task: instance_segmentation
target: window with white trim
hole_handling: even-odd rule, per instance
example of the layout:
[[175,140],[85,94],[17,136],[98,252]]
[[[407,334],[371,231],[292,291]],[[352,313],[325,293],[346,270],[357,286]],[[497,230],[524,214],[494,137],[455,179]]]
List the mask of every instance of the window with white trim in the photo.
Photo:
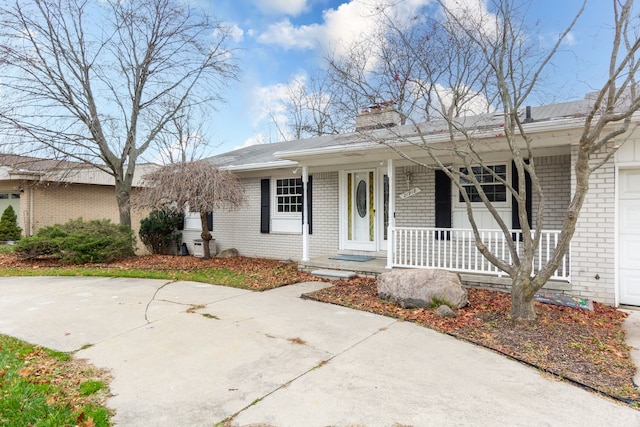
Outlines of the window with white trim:
[[20,199],[20,194],[18,193],[0,193],[0,199],[6,200],[13,199]]
[[303,187],[301,178],[285,178],[283,179],[277,179],[275,187],[275,205],[277,213],[301,213],[303,210],[303,201],[302,197]]
[[[493,203],[508,203],[506,186],[497,177],[501,178],[502,180],[507,181],[507,165],[501,163],[500,165],[478,166],[472,166],[471,171],[480,184],[489,201]],[[460,177],[460,183],[468,196],[471,202],[482,202],[478,189],[470,180]],[[459,202],[464,203],[463,193],[459,193]],[[468,174],[467,168],[463,167],[459,171],[464,174]]]

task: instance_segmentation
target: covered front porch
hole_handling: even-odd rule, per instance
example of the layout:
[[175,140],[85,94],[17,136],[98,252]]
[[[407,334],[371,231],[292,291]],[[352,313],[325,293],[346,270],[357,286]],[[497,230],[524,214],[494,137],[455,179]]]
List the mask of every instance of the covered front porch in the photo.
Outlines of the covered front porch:
[[[389,250],[372,253],[356,261],[336,254],[316,257],[299,263],[299,269],[310,272],[319,269],[327,269],[352,272],[361,277],[374,277],[393,268],[437,268],[459,272],[463,282],[472,286],[508,289],[512,281],[505,273],[488,262],[476,248],[474,234],[471,229],[400,227],[389,227]],[[533,271],[537,272],[545,265],[558,242],[560,232],[556,230],[541,231],[541,237],[536,256],[533,263]],[[480,230],[481,241],[496,255],[507,261],[511,259],[506,238],[500,230]],[[564,256],[560,265],[545,288],[561,292],[570,290],[571,271],[570,253]],[[522,251],[521,230],[510,230],[512,239],[518,252]]]

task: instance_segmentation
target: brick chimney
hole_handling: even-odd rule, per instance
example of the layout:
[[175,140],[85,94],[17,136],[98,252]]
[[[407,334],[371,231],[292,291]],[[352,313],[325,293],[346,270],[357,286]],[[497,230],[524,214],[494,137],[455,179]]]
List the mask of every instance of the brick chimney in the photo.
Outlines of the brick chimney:
[[364,131],[394,127],[400,125],[400,115],[393,107],[394,101],[379,103],[361,111],[356,117],[356,131]]

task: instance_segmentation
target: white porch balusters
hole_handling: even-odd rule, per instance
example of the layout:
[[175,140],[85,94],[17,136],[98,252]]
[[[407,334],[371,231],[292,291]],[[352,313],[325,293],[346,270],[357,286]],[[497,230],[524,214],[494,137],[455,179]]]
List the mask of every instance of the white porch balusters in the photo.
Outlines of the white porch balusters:
[[[393,267],[428,268],[439,268],[468,273],[481,273],[502,276],[506,274],[487,261],[476,248],[473,231],[469,229],[390,227],[390,237],[388,257],[388,263]],[[560,231],[554,230],[543,230],[539,246],[533,262],[533,271],[537,272],[548,262],[557,243]],[[502,232],[494,230],[479,230],[483,242],[496,255],[508,262],[512,259],[507,247],[506,238]],[[570,280],[570,251],[563,259],[559,267],[551,278],[557,280]],[[512,230],[509,237],[514,240],[518,252],[522,251],[521,238],[521,230]]]

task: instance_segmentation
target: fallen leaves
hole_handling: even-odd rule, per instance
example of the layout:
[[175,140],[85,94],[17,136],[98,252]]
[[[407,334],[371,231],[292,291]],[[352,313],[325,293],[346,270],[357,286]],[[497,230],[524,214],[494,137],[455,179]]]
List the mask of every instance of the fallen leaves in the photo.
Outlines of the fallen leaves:
[[625,340],[625,331],[621,326],[627,314],[611,307],[595,303],[593,311],[536,303],[537,318],[535,322],[516,322],[509,318],[511,301],[509,295],[503,292],[473,288],[469,289],[469,306],[456,310],[456,318],[442,318],[432,309],[403,309],[396,304],[378,298],[375,279],[357,278],[347,281],[336,282],[333,287],[322,289],[307,295],[314,299],[380,314],[416,323],[495,350],[509,356],[620,399],[638,401],[639,394],[631,379],[637,370],[630,359],[630,349]]
[[[14,365],[3,367],[0,377],[0,390],[4,390],[8,397],[12,393],[18,393],[25,390],[47,393],[44,397],[45,404],[63,408],[67,408],[73,413],[81,414],[76,425],[86,427],[94,427],[94,421],[83,413],[88,407],[104,406],[109,393],[107,385],[111,379],[107,371],[95,368],[83,360],[74,359],[64,353],[53,352],[40,347],[23,344],[16,344],[10,354],[0,354],[5,360],[10,361]],[[104,385],[91,393],[82,393],[83,386],[89,380]],[[17,342],[14,338],[0,336],[1,340]],[[21,384],[37,385],[35,389]]]
[[[511,301],[509,295],[502,292],[469,288],[469,306],[456,310],[457,316],[453,318],[440,318],[433,309],[403,309],[396,304],[378,298],[375,279],[355,278],[347,281],[334,282],[334,286],[308,294],[315,299],[413,322],[473,342],[579,383],[621,399],[638,401],[638,390],[631,381],[635,371],[622,327],[626,314],[614,308],[595,303],[592,311],[536,303],[537,318],[535,322],[514,322],[509,317]],[[249,289],[263,290],[294,283],[320,280],[308,274],[298,272],[296,263],[246,257],[202,259],[192,257],[150,255],[127,259],[119,262],[96,267],[105,268],[185,271],[186,270],[228,269],[246,276]],[[0,267],[29,268],[36,266],[51,267],[50,261],[19,261],[11,254],[0,254]]]
[[266,259],[241,257],[204,259],[188,256],[150,255],[134,257],[107,264],[86,264],[82,266],[68,266],[57,264],[50,260],[21,260],[11,253],[0,254],[0,267],[17,269],[54,268],[58,271],[71,270],[76,270],[81,268],[104,269],[106,274],[114,270],[125,271],[129,270],[162,271],[165,275],[174,279],[180,279],[180,272],[196,272],[203,273],[201,279],[208,278],[207,282],[212,283],[210,277],[215,270],[229,270],[242,276],[242,288],[259,291],[271,289],[285,285],[297,283],[304,281],[317,281],[321,280],[307,273],[299,272],[295,262]]

